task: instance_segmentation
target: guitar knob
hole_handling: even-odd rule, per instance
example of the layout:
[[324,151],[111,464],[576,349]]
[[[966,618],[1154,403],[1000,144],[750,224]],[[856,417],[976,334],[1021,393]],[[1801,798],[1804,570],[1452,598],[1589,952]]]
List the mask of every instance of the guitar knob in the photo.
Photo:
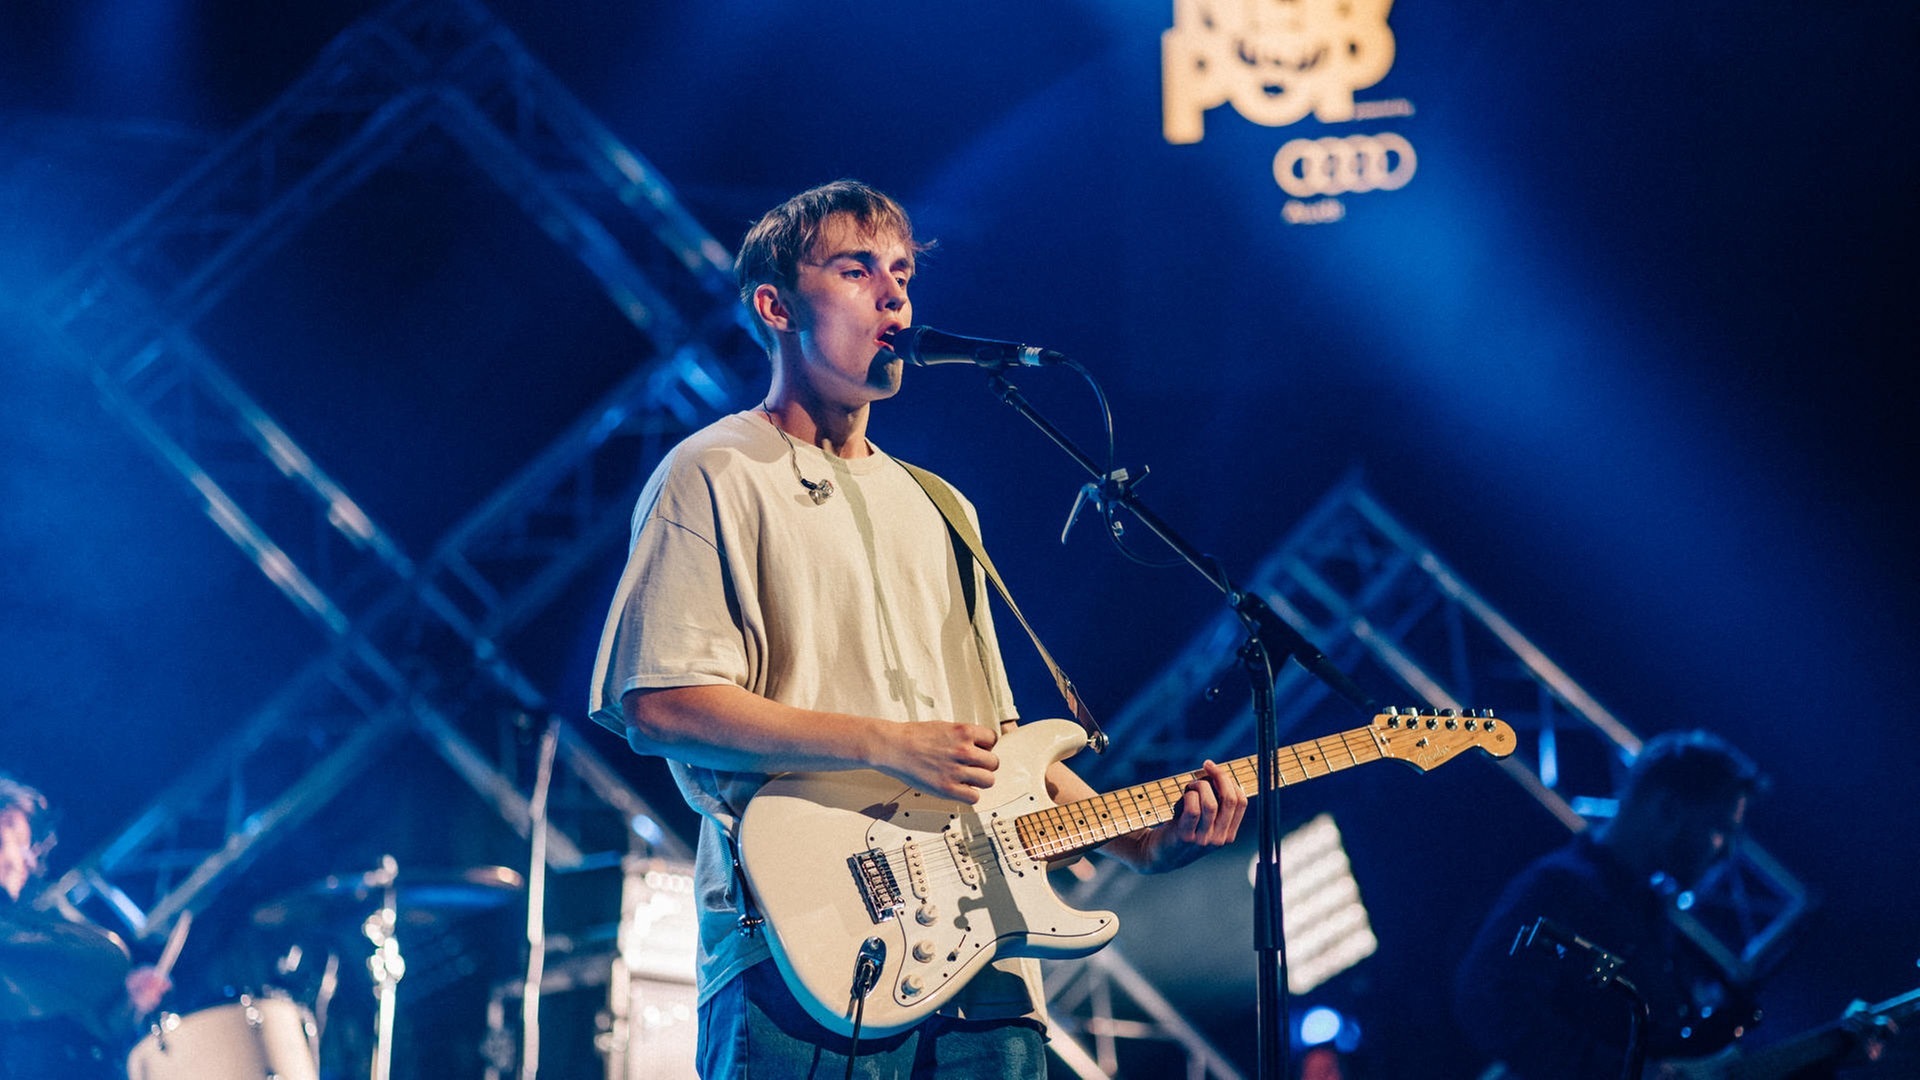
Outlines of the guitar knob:
[[923,984],[920,978],[914,975],[907,975],[901,980],[899,988],[902,994],[909,997],[916,996],[923,990]]
[[915,914],[916,921],[923,926],[932,926],[938,918],[938,907],[929,901],[919,906]]
[[914,943],[911,950],[911,954],[915,960],[923,963],[931,960],[935,953],[935,948],[931,942],[923,939]]

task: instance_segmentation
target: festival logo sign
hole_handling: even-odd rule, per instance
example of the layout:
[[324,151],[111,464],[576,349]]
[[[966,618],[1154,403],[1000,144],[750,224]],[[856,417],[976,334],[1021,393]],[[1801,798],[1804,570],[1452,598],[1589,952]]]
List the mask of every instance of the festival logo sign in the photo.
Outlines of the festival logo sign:
[[[1386,20],[1392,0],[1174,0],[1174,25],[1163,34],[1163,133],[1169,144],[1193,144],[1203,139],[1206,112],[1228,103],[1246,120],[1266,127],[1287,127],[1311,117],[1321,125],[1345,125],[1413,115],[1412,105],[1404,99],[1355,101],[1355,93],[1378,85],[1392,69],[1396,42]],[[1282,211],[1287,222],[1301,224],[1339,221],[1347,212],[1342,196],[1397,190],[1412,180],[1418,161],[1412,144],[1400,133],[1378,130],[1295,138],[1280,146],[1272,165],[1275,182],[1289,197]]]

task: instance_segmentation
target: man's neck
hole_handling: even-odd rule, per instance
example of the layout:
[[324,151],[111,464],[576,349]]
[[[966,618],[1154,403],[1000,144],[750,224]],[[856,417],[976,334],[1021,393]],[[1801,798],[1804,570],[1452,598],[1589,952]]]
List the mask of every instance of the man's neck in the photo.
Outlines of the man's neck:
[[796,441],[814,445],[831,455],[849,459],[869,456],[873,451],[866,434],[871,405],[865,402],[851,409],[831,405],[783,390],[776,384],[762,404],[763,411],[779,429]]

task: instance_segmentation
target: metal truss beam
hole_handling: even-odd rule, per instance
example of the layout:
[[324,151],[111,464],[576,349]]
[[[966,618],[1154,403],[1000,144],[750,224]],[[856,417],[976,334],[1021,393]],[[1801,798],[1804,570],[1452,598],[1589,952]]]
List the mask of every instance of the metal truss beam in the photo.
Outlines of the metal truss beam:
[[[1241,1080],[1242,1075],[1125,957],[1119,946],[1109,946],[1102,951],[1077,959],[1046,964],[1049,1011],[1056,1027],[1048,1046],[1083,1080],[1098,1080],[1123,1075],[1122,1043],[1129,1040],[1145,1040],[1177,1044],[1186,1056],[1188,1080]],[[1090,1041],[1093,1048],[1090,1052],[1082,1043]]]
[[[1496,763],[1570,831],[1582,831],[1591,818],[1610,813],[1613,783],[1641,749],[1642,739],[1540,650],[1370,494],[1357,474],[1339,483],[1263,561],[1241,587],[1264,597],[1283,617],[1365,685],[1397,687],[1422,708],[1492,707],[1523,734],[1523,750]],[[1252,712],[1244,708],[1224,722],[1217,712],[1202,720],[1194,715],[1208,690],[1236,677],[1236,652],[1245,632],[1237,618],[1225,613],[1207,626],[1109,722],[1114,748],[1087,769],[1104,789],[1209,757],[1239,756],[1254,740]],[[1750,837],[1692,896],[1674,920],[1737,981],[1749,981],[1777,962],[1788,934],[1811,905],[1807,888]],[[1276,696],[1282,732],[1295,725],[1329,699],[1326,689],[1294,664],[1279,673]]]
[[[210,518],[326,637],[329,647],[129,827],[46,891],[43,901],[70,908],[100,900],[139,938],[160,934],[283,831],[320,806],[405,731],[419,735],[523,836],[531,831],[525,796],[470,740],[475,715],[499,714],[464,687],[477,683],[524,715],[550,712],[545,695],[504,653],[499,643],[541,610],[580,569],[622,535],[624,514],[660,449],[743,399],[728,358],[744,354],[724,249],[701,229],[645,161],[614,138],[479,5],[468,0],[405,0],[345,32],[286,94],[36,299],[50,347],[88,373],[107,407],[185,482]],[[259,259],[378,170],[395,165],[434,133],[446,136],[588,270],[651,348],[637,370],[445,536],[425,561],[416,561],[255,402],[196,340],[190,329]],[[565,758],[593,794],[628,820],[655,815],[583,741],[569,736]],[[547,853],[556,865],[578,864],[584,855],[571,839],[550,829]],[[685,855],[678,837],[655,834],[662,854]],[[452,647],[423,651],[423,637]]]

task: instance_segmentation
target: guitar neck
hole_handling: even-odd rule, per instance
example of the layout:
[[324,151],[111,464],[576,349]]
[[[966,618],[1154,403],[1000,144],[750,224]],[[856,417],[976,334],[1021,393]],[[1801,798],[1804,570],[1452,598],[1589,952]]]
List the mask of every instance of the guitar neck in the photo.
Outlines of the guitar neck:
[[[1083,800],[1022,815],[1017,819],[1017,833],[1031,857],[1044,862],[1081,854],[1126,833],[1158,825],[1175,818],[1187,785],[1204,774],[1193,771],[1120,789]],[[1292,786],[1354,766],[1383,759],[1386,755],[1375,728],[1362,727],[1297,743],[1276,750],[1274,757],[1274,785]],[[1258,754],[1224,763],[1244,791],[1257,793]]]
[[[1728,1080],[1782,1080],[1796,1075],[1812,1066],[1838,1063],[1854,1051],[1859,1038],[1836,1023],[1803,1034],[1787,1041],[1752,1052],[1733,1062],[1723,1071]],[[1866,1013],[1897,1025],[1920,1011],[1920,988],[1868,1007]]]

